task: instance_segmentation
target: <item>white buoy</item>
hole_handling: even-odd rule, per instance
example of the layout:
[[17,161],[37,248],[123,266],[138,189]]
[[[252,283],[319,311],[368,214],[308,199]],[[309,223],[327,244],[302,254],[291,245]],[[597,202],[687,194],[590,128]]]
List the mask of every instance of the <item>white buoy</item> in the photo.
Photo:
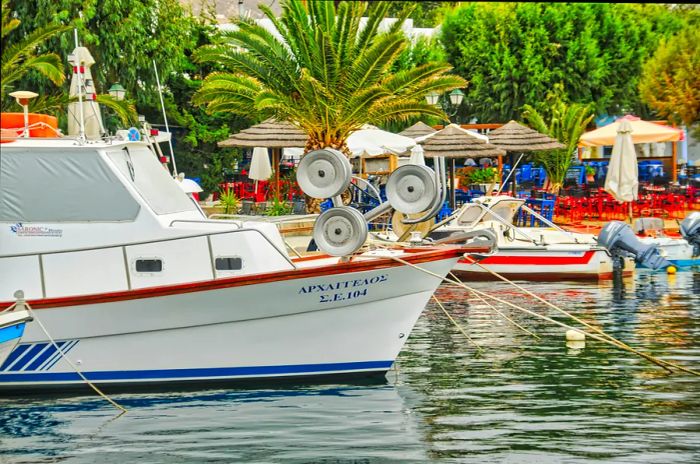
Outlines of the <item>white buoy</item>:
[[566,344],[567,348],[571,349],[570,353],[573,354],[578,354],[581,350],[585,348],[586,344],[585,341],[567,341]]
[[566,332],[566,340],[569,341],[585,341],[585,334],[577,330],[576,330],[571,329]]

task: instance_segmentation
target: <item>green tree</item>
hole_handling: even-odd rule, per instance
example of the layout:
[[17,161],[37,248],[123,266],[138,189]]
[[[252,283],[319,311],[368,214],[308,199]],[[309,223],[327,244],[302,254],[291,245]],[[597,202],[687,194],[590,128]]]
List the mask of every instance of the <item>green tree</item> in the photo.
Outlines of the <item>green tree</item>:
[[692,27],[682,31],[677,35],[661,43],[653,57],[645,63],[639,88],[642,99],[661,116],[677,124],[684,124],[689,127],[700,121],[700,28]]
[[550,190],[557,193],[562,186],[567,172],[572,163],[579,139],[594,117],[591,106],[578,103],[567,103],[563,94],[563,87],[559,84],[548,96],[546,100],[550,108],[549,116],[544,116],[533,107],[529,105],[524,105],[523,117],[533,129],[555,138],[565,145],[563,149],[535,152],[534,157],[535,161],[545,169],[550,183]]
[[[64,80],[63,65],[59,56],[54,53],[38,53],[37,50],[45,41],[69,29],[61,25],[48,25],[34,30],[29,34],[25,36],[18,34],[9,35],[20,26],[21,22],[18,18],[11,18],[11,9],[9,5],[9,0],[2,0],[2,14],[1,35],[2,45],[1,72],[2,78],[0,107],[5,108],[12,104],[13,99],[7,97],[8,92],[19,89],[17,84],[32,71],[36,71],[41,77],[56,85],[61,85]],[[13,36],[18,37],[13,40]]]
[[573,3],[564,4],[523,2],[519,3],[465,3],[447,14],[441,29],[441,40],[456,71],[470,83],[464,102],[470,113],[483,121],[505,121],[519,118],[524,104],[529,104],[545,115],[549,112],[545,99],[552,86],[561,82],[570,101],[593,104],[595,112],[614,114],[633,112],[644,116],[647,110],[639,98],[637,89],[642,63],[656,47],[660,39],[679,30],[684,24],[683,16],[663,5],[598,4]]
[[[155,59],[161,76],[167,76],[182,69],[186,49],[193,47],[188,11],[176,0],[9,0],[8,8],[22,21],[17,30],[21,36],[27,36],[37,29],[67,25],[77,28],[81,44],[89,48],[96,61],[92,73],[98,92],[105,93],[113,83],[120,82],[127,90],[127,94],[136,100],[139,111],[148,106],[157,107],[158,103],[153,65]],[[46,42],[45,48],[55,51],[63,60],[65,72],[69,70],[66,57],[75,47],[74,34],[60,34]],[[42,94],[51,92],[45,83],[30,75],[23,82],[24,87],[34,89]]]
[[[209,74],[195,98],[196,103],[207,104],[209,111],[218,111],[244,115],[257,114],[259,118],[272,117],[297,123],[309,136],[307,150],[331,146],[345,151],[347,136],[367,122],[378,124],[422,114],[441,116],[443,112],[425,103],[425,95],[432,91],[442,92],[465,85],[464,79],[448,74],[450,67],[442,63],[431,63],[391,74],[391,67],[409,42],[400,29],[408,10],[385,32],[379,32],[379,24],[387,14],[388,2],[340,2],[336,8],[333,2],[303,2],[299,0],[288,0],[283,3],[281,17],[277,19],[268,7],[260,6],[282,40],[264,28],[247,19],[237,19],[238,30],[227,33],[223,43],[201,48],[197,55],[201,61],[219,63],[226,71]],[[365,13],[367,17],[366,25],[360,29],[360,21]]]
[[400,16],[404,9],[412,9],[408,17],[413,19],[413,26],[417,28],[433,28],[439,26],[446,11],[458,3],[454,1],[445,2],[441,1],[422,1],[418,2],[412,1],[389,1],[390,5],[387,14],[390,17],[396,17]]
[[[219,148],[216,143],[225,139],[232,133],[248,127],[255,121],[251,118],[216,112],[209,114],[201,106],[193,104],[192,97],[201,87],[204,76],[217,69],[217,64],[207,64],[194,61],[192,55],[194,49],[219,40],[221,32],[216,26],[216,22],[213,12],[204,9],[199,17],[190,16],[187,27],[194,42],[193,49],[185,51],[185,58],[178,72],[167,75],[164,94],[167,113],[171,124],[179,127],[177,142],[174,146],[178,170],[191,178],[199,178],[203,191],[202,198],[219,189],[219,184],[224,181],[226,174],[232,171],[233,164],[241,160],[242,150],[237,148]],[[149,120],[157,121],[162,117],[160,107],[145,108],[144,112]]]

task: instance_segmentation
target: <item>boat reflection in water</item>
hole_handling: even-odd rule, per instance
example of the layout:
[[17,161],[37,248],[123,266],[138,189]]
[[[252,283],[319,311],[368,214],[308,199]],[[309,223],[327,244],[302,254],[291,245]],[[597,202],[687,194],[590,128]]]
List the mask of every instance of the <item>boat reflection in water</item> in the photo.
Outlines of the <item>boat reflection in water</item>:
[[[480,355],[432,302],[417,324],[385,384],[308,386],[190,393],[116,395],[115,399],[130,411],[114,421],[114,410],[98,398],[88,397],[55,400],[0,398],[0,440],[9,460],[35,462],[51,459],[82,463],[96,462],[118,463],[143,459],[156,463],[209,461],[244,462],[484,462],[692,462],[700,449],[696,424],[700,418],[700,380],[684,374],[667,375],[663,370],[608,346],[590,340],[578,351],[566,347],[563,330],[505,309],[505,313],[542,337],[539,341],[519,330],[480,302],[451,286],[442,286],[436,294],[457,321],[483,349]],[[682,359],[685,365],[697,369],[700,364],[700,273],[680,272],[671,280],[664,274],[640,270],[634,281],[624,280],[624,298],[616,282],[599,285],[547,283],[530,287],[539,294],[560,298],[557,303],[634,345],[668,359]],[[520,305],[525,299],[501,283],[476,283],[474,287]]]

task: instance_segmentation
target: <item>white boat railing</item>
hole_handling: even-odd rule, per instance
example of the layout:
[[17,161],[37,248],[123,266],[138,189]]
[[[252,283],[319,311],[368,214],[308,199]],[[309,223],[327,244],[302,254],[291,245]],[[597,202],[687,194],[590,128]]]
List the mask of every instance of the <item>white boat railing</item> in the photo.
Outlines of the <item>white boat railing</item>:
[[127,290],[133,290],[132,273],[129,266],[128,248],[144,245],[164,243],[197,238],[206,238],[212,280],[217,279],[217,272],[212,244],[212,237],[229,234],[248,233],[258,234],[287,262],[291,269],[297,269],[296,265],[287,254],[276,245],[260,230],[253,228],[240,228],[236,230],[231,230],[194,234],[121,244],[77,248],[44,252],[34,252],[5,255],[0,255],[0,267],[3,260],[31,257],[37,257],[38,275],[40,282],[42,298],[47,298],[47,279],[45,267],[45,257],[52,256],[95,251],[120,250],[123,261],[124,278]]

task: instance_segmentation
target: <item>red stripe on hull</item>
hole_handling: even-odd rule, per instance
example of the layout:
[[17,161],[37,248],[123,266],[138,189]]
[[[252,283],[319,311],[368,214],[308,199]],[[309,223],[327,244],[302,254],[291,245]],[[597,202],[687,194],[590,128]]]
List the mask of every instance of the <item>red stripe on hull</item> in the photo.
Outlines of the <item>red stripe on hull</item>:
[[[479,262],[483,265],[536,265],[540,266],[545,265],[574,265],[589,264],[596,251],[588,250],[581,257],[561,256],[519,256],[498,254],[487,257]],[[463,259],[458,262],[470,264],[471,263],[468,259]]]
[[[543,273],[524,272],[520,273],[498,273],[509,280],[544,281],[548,281],[552,282],[559,281],[568,281],[572,280],[581,281],[590,281],[613,280],[613,273],[587,273],[563,272]],[[491,274],[486,272],[460,271],[454,270],[451,272],[462,280],[499,281],[499,279]]]
[[[361,261],[352,261],[330,265],[251,275],[164,286],[152,287],[130,290],[87,295],[31,300],[29,302],[33,309],[42,309],[113,302],[137,299],[159,297],[180,294],[213,290],[312,277],[333,275],[390,268],[404,266],[391,258],[384,258]],[[448,247],[437,249],[404,249],[413,255],[401,256],[402,260],[415,264],[437,261],[457,257],[466,253],[483,253],[488,252],[488,247]],[[9,307],[13,302],[0,302],[0,308]]]

